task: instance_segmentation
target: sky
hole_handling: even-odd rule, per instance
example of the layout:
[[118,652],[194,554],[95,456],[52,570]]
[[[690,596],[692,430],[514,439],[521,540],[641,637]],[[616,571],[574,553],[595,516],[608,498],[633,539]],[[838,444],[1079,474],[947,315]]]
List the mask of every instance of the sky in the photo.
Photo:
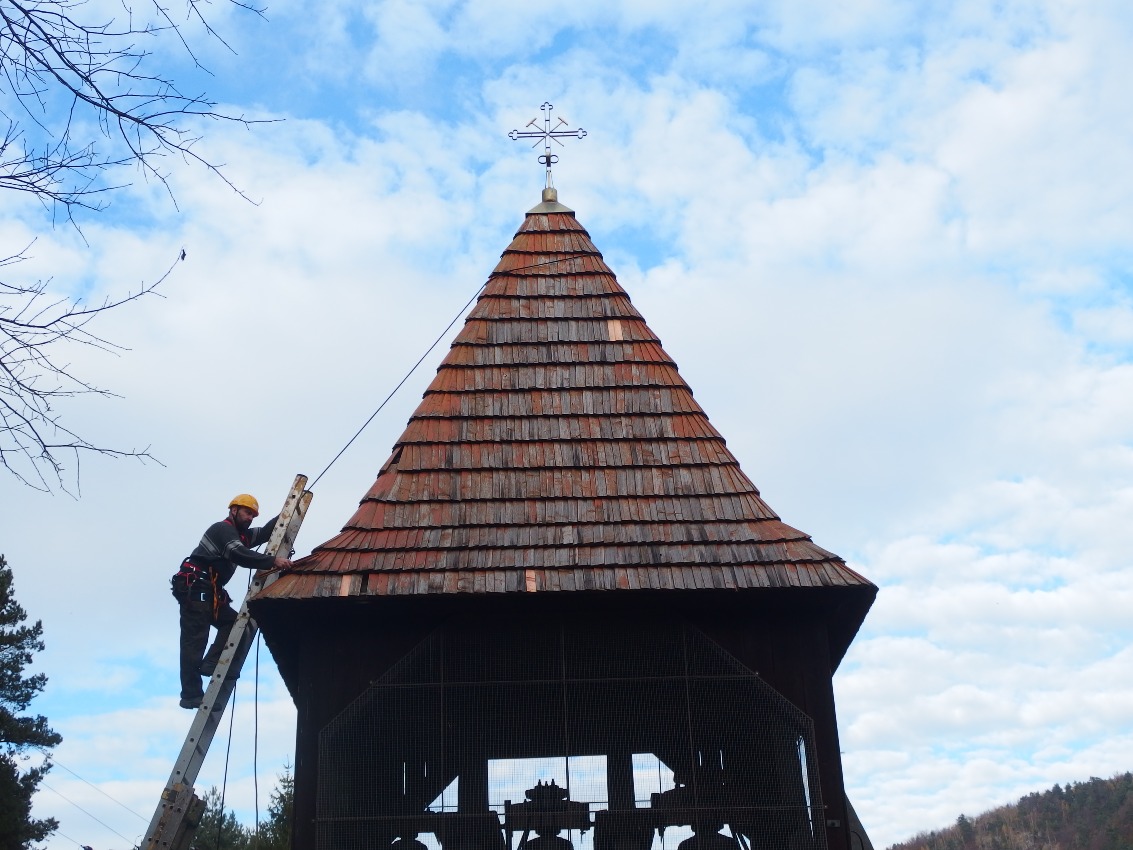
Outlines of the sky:
[[[116,356],[80,349],[68,363],[119,398],[81,397],[59,406],[64,423],[97,444],[149,449],[161,464],[90,457],[66,461],[82,495],[42,494],[0,474],[0,548],[14,571],[18,600],[43,626],[47,648],[35,661],[50,682],[34,705],[64,737],[34,810],[61,823],[48,848],[127,848],[142,835],[191,718],[177,706],[177,609],[167,579],[235,492],[254,492],[271,512],[298,473],[318,474],[480,287],[544,185],[535,150],[506,136],[538,115],[541,102],[588,136],[561,149],[553,179],[771,507],[880,586],[876,603],[834,679],[848,794],[878,848],[1054,785],[1133,770],[1133,566],[1133,108],[1133,6],[1104,0],[919,3],[880,0],[520,3],[515,0],[278,0],[262,18],[219,4],[211,8],[233,53],[187,29],[212,77],[199,76],[174,44],[156,44],[153,57],[232,111],[271,123],[205,122],[199,147],[252,202],[194,164],[169,161],[173,197],[141,176],[76,232],[24,198],[0,198],[0,244],[8,253],[35,242],[6,280],[51,279],[52,292],[96,303],[154,281],[186,250],[159,293],[102,316],[99,332],[129,349]],[[229,803],[250,823],[293,753],[294,709],[266,649],[240,679],[226,786]],[[319,484],[297,546],[300,555],[337,532],[374,479],[460,322]],[[225,735],[218,736],[197,787],[223,784]]]

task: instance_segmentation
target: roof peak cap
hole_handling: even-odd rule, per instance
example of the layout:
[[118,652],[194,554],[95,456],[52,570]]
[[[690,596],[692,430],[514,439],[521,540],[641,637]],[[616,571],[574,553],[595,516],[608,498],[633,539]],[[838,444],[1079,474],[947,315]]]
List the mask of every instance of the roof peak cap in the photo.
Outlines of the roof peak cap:
[[528,211],[527,215],[545,213],[574,213],[574,210],[558,202],[558,191],[553,187],[547,187],[542,190],[542,202]]

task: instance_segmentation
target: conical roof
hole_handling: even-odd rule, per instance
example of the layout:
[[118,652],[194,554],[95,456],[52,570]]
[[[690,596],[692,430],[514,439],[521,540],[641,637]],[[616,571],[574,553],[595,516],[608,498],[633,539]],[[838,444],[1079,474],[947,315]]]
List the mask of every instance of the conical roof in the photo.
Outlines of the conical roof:
[[853,587],[873,589],[870,583],[804,534],[780,521],[742,470],[656,338],[573,213],[552,196],[528,213],[376,480],[345,527],[258,596],[262,600],[438,594],[539,593],[543,592]]

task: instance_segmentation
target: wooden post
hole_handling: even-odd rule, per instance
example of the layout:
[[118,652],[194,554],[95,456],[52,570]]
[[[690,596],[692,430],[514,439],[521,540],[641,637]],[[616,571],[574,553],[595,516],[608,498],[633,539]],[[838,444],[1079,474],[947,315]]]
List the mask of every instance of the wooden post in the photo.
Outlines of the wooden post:
[[636,807],[633,771],[632,754],[627,751],[618,751],[607,754],[607,787],[608,807],[611,811],[622,810],[632,810]]

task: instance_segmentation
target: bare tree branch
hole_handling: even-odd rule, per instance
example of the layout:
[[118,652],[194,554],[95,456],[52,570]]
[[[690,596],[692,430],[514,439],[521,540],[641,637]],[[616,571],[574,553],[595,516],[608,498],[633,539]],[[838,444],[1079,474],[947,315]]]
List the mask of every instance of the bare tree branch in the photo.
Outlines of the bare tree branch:
[[[204,14],[211,0],[183,0],[181,23],[163,0],[146,0],[138,10],[123,0],[119,9],[94,0],[0,0],[0,189],[35,197],[50,213],[53,221],[66,221],[78,228],[76,213],[103,210],[111,193],[130,182],[129,167],[164,186],[175,206],[169,182],[170,167],[176,160],[205,168],[246,199],[221,171],[221,166],[197,152],[199,121],[204,118],[247,126],[261,122],[221,110],[203,93],[186,93],[155,64],[157,49],[170,41],[205,72],[182,27],[188,22],[232,50]],[[169,275],[176,262],[157,281],[123,297],[92,306],[52,296],[46,280],[28,286],[0,281],[0,466],[33,489],[67,489],[72,478],[63,461],[74,458],[73,486],[78,489],[78,460],[85,454],[153,460],[148,448],[124,450],[94,444],[61,422],[60,402],[83,395],[111,396],[110,392],[90,383],[75,370],[70,356],[85,347],[116,354],[126,349],[91,329],[96,317],[152,294]],[[0,271],[27,258],[26,249],[0,259]],[[243,0],[226,0],[234,6],[262,17],[263,10]]]
[[[115,354],[128,350],[94,332],[90,326],[99,316],[150,295],[161,295],[156,291],[185,256],[184,250],[159,279],[117,299],[107,299],[95,306],[50,296],[46,280],[28,286],[0,281],[0,465],[26,485],[46,492],[56,487],[68,492],[68,482],[79,487],[78,462],[82,453],[156,461],[147,448],[127,450],[95,445],[61,423],[56,407],[60,401],[82,395],[114,396],[111,392],[91,384],[76,373],[67,357],[79,345]],[[0,269],[28,259],[27,247],[19,253],[0,259]],[[65,477],[64,457],[73,457],[76,463],[74,477]]]
[[[198,68],[203,68],[167,5],[151,0],[148,20],[137,20],[134,10],[123,4],[120,19],[94,20],[87,0],[0,0],[0,188],[30,193],[71,222],[76,211],[102,209],[107,192],[123,184],[101,182],[126,166],[137,166],[147,179],[156,179],[169,190],[168,155],[203,167],[243,196],[216,164],[195,150],[200,138],[190,126],[202,118],[248,125],[264,122],[217,110],[217,103],[203,94],[184,94],[172,78],[154,69],[153,47],[162,39],[175,39]],[[206,0],[184,0],[186,20],[198,22],[209,36],[228,46],[202,12]],[[235,6],[261,16],[262,10],[239,0],[228,0]]]

